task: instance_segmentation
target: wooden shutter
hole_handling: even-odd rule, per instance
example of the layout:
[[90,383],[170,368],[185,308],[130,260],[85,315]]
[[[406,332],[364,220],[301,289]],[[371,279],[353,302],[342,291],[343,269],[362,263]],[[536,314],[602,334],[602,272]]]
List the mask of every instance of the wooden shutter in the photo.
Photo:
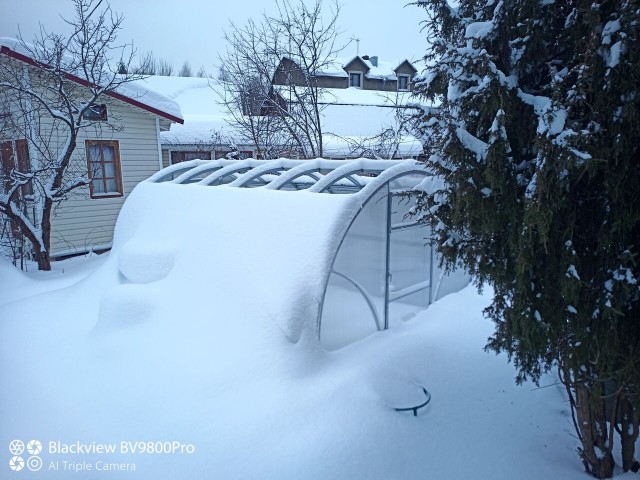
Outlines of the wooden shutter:
[[15,163],[13,153],[13,145],[11,141],[7,141],[0,144],[0,155],[2,159],[2,176],[4,191],[7,192],[11,186],[11,180],[10,175],[12,171],[15,167]]
[[[24,139],[20,139],[15,142],[17,157],[17,161],[18,171],[22,173],[27,173],[31,172],[31,164],[29,155],[28,142]],[[22,193],[24,195],[33,195],[33,186],[32,182],[29,183],[21,187]]]

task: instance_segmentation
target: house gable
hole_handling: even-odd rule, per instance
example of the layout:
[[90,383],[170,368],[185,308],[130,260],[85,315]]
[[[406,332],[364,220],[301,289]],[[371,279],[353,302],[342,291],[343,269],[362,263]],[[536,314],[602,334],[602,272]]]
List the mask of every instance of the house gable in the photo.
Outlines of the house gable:
[[275,85],[294,85],[301,86],[306,84],[306,81],[304,73],[298,64],[288,57],[283,57],[280,62],[274,73],[272,83]]
[[400,63],[393,71],[397,74],[406,74],[411,76],[412,77],[417,73],[417,69],[407,60],[406,59]]
[[357,56],[344,65],[343,69],[347,72],[352,71],[359,71],[365,74],[369,72],[370,68],[360,56]]

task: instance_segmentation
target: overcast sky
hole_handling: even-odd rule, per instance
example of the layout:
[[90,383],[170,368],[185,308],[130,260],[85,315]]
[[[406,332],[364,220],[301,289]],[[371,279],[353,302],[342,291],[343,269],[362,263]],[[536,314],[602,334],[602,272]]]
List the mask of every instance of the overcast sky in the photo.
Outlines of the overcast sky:
[[[110,0],[112,10],[125,14],[125,20],[119,39],[133,41],[139,54],[153,50],[155,57],[169,60],[177,68],[187,59],[196,71],[201,64],[210,72],[214,71],[217,51],[223,47],[222,30],[228,28],[230,20],[241,25],[249,18],[258,18],[262,11],[273,12],[274,0]],[[360,54],[378,55],[381,60],[394,60],[404,58],[415,60],[422,56],[426,47],[424,35],[420,33],[420,22],[424,17],[424,12],[416,6],[404,6],[411,0],[343,0],[340,21],[346,41],[351,37],[360,39],[359,48]],[[72,0],[0,0],[0,36],[15,37],[19,26],[25,41],[31,39],[41,23],[50,31],[60,31],[66,28],[58,14],[73,18]],[[341,56],[348,57],[355,55],[357,46],[354,41]]]

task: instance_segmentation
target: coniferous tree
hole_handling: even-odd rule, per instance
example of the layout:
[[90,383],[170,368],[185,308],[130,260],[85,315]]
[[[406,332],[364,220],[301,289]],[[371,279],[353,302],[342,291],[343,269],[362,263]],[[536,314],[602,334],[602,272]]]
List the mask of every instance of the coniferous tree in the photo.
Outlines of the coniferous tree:
[[118,62],[117,69],[117,73],[121,75],[126,75],[128,74],[128,70],[127,66],[122,59]]
[[439,108],[423,112],[422,127],[428,155],[427,166],[435,173],[431,186],[418,196],[419,212],[431,226],[447,265],[462,264],[473,274],[478,284],[493,286],[493,301],[486,311],[497,327],[486,348],[507,354],[518,370],[516,381],[539,380],[541,375],[556,366],[569,395],[576,431],[581,443],[580,456],[588,472],[601,479],[613,476],[613,436],[621,437],[623,470],[638,469],[633,453],[638,434],[640,394],[640,95],[639,0],[461,0],[455,8],[445,0],[425,0],[417,3],[428,11],[424,25],[432,48],[425,58],[431,66],[415,88],[425,98],[441,102]]

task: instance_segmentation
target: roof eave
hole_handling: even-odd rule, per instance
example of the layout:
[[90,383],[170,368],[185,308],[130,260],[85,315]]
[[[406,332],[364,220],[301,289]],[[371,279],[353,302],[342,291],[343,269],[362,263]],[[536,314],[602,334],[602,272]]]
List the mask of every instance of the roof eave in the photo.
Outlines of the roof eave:
[[[104,94],[129,104],[153,114],[179,124],[184,124],[184,120],[181,118],[162,111],[119,93],[114,91],[108,91]],[[15,51],[3,45],[0,49],[0,53],[35,67],[40,68],[50,67],[42,62],[39,62],[28,56]],[[86,87],[94,86],[90,82],[86,80],[69,73],[64,72],[64,77],[68,80],[72,81]]]

